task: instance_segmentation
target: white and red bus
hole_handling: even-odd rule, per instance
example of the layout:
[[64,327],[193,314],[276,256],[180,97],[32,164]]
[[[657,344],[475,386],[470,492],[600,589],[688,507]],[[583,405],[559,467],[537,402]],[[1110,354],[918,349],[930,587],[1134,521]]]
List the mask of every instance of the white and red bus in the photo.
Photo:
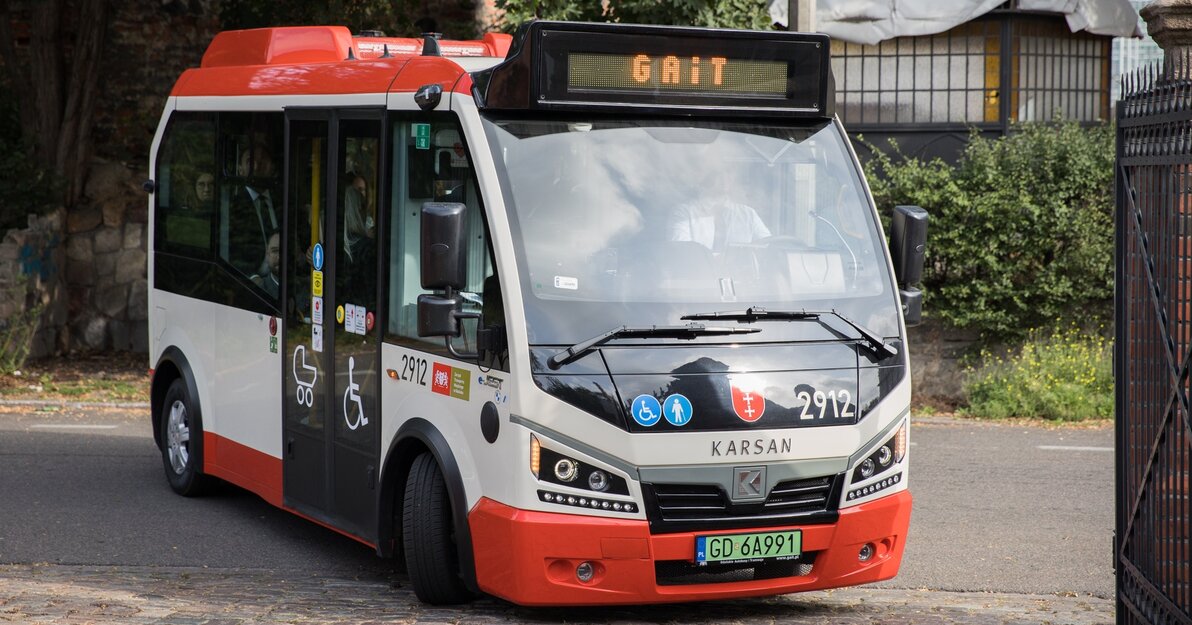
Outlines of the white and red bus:
[[172,90],[153,143],[149,274],[153,429],[171,487],[182,495],[198,494],[216,478],[246,488],[273,504],[403,561],[420,600],[455,603],[484,592],[526,605],[649,603],[766,595],[874,582],[895,576],[905,547],[910,514],[908,430],[911,392],[905,324],[918,318],[925,212],[909,206],[895,212],[892,256],[855,154],[835,114],[826,35],[533,21],[515,36],[487,35],[480,41],[354,37],[343,27],[287,27],[221,33]]

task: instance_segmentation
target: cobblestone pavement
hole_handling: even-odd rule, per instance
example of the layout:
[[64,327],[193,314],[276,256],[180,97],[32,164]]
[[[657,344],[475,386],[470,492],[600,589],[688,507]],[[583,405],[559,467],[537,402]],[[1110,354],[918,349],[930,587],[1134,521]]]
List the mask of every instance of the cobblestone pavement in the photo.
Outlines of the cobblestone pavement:
[[1114,623],[1112,600],[1092,597],[857,588],[760,599],[664,606],[613,608],[529,609],[490,599],[482,599],[463,607],[437,608],[420,605],[400,574],[354,578],[262,570],[159,567],[112,567],[45,565],[0,566],[0,622],[79,625],[95,623],[207,625],[341,623],[462,624],[553,623],[633,625],[638,624],[877,624],[926,624],[960,623],[984,625],[1041,624],[1093,625]]

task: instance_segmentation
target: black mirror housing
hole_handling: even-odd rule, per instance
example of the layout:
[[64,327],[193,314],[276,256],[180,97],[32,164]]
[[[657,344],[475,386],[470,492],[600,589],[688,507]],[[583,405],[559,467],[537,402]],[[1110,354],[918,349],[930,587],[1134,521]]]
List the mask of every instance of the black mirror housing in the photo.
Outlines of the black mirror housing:
[[910,288],[906,289],[900,289],[899,293],[905,325],[908,327],[916,326],[920,324],[922,320],[922,312],[923,296],[922,291],[916,288]]
[[[427,202],[422,204],[420,228],[421,288],[431,290],[444,289],[459,290],[464,288],[466,279],[466,205],[461,203]],[[421,329],[421,299],[419,325]]]
[[435,295],[424,294],[417,297],[417,320],[418,336],[423,337],[445,336],[450,337],[458,337],[462,330],[456,313],[462,305],[458,297],[446,297]]
[[896,277],[900,286],[911,287],[921,282],[924,263],[928,218],[928,213],[922,207],[901,205],[895,207],[891,227],[891,251]]

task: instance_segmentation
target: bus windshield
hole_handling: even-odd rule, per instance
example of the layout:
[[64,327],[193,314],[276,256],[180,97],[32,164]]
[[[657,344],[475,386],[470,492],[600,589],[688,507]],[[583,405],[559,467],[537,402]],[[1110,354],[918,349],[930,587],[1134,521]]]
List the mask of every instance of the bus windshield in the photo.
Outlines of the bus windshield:
[[[493,118],[484,120],[511,217],[531,344],[567,344],[619,325],[676,324],[681,316],[759,306],[777,310],[837,310],[885,337],[898,335],[896,303],[877,224],[838,125],[790,126],[721,121],[584,118],[542,120]],[[809,336],[808,324],[768,324],[756,340],[795,340]]]

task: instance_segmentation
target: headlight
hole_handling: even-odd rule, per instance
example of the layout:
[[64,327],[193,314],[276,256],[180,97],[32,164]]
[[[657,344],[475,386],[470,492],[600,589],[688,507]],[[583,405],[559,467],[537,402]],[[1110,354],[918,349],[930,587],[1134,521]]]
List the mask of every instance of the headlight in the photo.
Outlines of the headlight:
[[876,462],[871,458],[866,458],[861,464],[859,470],[860,475],[863,479],[867,479],[873,475],[876,468]]
[[[539,481],[610,494],[630,495],[626,479],[611,474],[608,470],[598,468],[540,445],[537,437],[531,436],[531,471]],[[549,467],[546,472],[538,472],[541,466]]]
[[554,475],[560,482],[568,483],[574,480],[578,473],[578,466],[576,462],[569,458],[562,458],[555,463],[554,468]]
[[904,422],[891,438],[887,439],[881,446],[858,464],[851,479],[853,483],[860,482],[885,472],[904,460],[906,453],[908,424]]
[[590,489],[601,492],[606,491],[609,486],[609,475],[600,470],[595,470],[588,476],[588,485]]

